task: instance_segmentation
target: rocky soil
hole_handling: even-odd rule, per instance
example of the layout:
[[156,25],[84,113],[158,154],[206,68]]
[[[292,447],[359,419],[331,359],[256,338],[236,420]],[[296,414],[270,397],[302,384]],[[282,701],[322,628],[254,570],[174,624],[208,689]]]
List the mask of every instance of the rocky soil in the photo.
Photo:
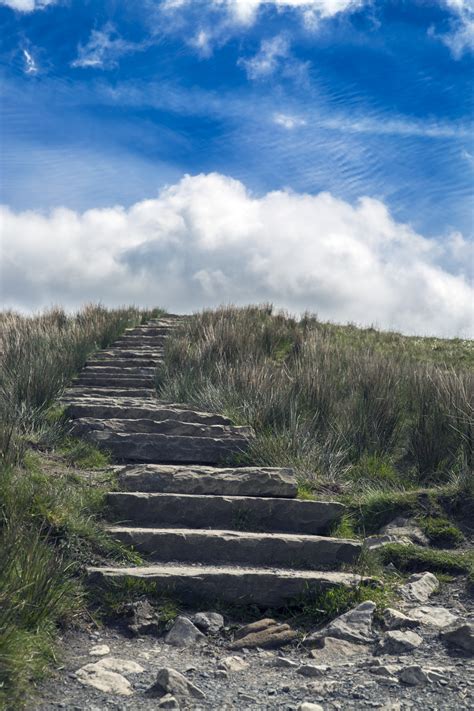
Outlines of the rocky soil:
[[374,605],[367,601],[319,630],[303,629],[290,622],[290,626],[266,620],[252,624],[249,630],[217,615],[185,612],[170,625],[168,632],[159,631],[155,614],[147,602],[135,606],[127,627],[92,628],[66,633],[62,640],[62,658],[53,677],[43,685],[31,709],[81,711],[172,708],[179,709],[280,709],[300,711],[343,709],[472,709],[474,705],[474,617],[471,598],[467,597],[458,584],[445,584],[441,592],[430,590],[430,578],[420,578],[414,581],[416,591],[430,598],[423,600],[410,599],[397,605],[398,610],[384,613],[385,623],[374,620]]

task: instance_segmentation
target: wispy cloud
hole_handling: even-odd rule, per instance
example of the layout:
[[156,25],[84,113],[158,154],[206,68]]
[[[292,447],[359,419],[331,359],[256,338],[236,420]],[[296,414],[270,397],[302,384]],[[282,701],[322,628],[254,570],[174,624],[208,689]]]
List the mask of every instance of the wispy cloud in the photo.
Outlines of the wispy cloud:
[[38,66],[30,51],[27,48],[22,50],[24,61],[24,72],[27,74],[34,74],[38,72]]
[[281,34],[272,38],[262,40],[259,50],[254,56],[247,58],[239,58],[238,64],[244,67],[249,79],[254,80],[264,79],[276,74],[286,78],[291,78],[301,80],[306,78],[310,62],[299,61],[292,53],[290,41],[285,35]]
[[77,58],[71,63],[71,67],[108,69],[116,66],[120,57],[127,54],[146,49],[150,44],[148,40],[140,42],[131,42],[122,38],[117,31],[112,23],[108,23],[100,30],[93,30],[88,41],[85,45],[79,45]]
[[450,50],[453,57],[459,60],[466,52],[474,50],[474,4],[473,0],[441,0],[439,1],[452,11],[453,15],[451,22],[451,28],[450,32],[438,34],[435,27],[429,27],[429,34],[442,41]]
[[288,130],[292,130],[299,127],[305,126],[308,122],[302,118],[297,116],[284,113],[277,113],[273,115],[273,122],[278,125]]

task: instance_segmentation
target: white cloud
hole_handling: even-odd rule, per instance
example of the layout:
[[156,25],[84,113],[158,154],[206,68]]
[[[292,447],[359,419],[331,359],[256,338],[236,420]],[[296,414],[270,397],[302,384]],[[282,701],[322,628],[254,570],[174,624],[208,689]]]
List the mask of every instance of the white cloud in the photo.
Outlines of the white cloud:
[[1,210],[3,245],[3,305],[35,309],[58,302],[71,307],[87,301],[99,299],[108,304],[134,303],[162,305],[185,311],[227,302],[242,303],[269,301],[295,311],[314,310],[323,318],[396,328],[408,332],[467,336],[473,328],[473,292],[461,267],[469,244],[459,235],[453,235],[443,246],[416,233],[408,226],[396,222],[382,202],[363,196],[354,206],[325,192],[315,195],[278,191],[259,197],[252,196],[242,183],[219,174],[188,176],[160,192],[156,198],[139,202],[126,209],[120,206],[89,210],[81,214],[61,207],[46,215],[30,211],[15,214],[6,207]]
[[466,52],[474,50],[474,0],[439,0],[440,4],[451,11],[452,15],[450,32],[438,33],[433,25],[428,30],[428,34],[433,37],[442,41],[450,50],[453,57],[459,60]]
[[307,71],[311,62],[304,62],[299,60],[292,55],[290,43],[288,39],[285,35],[281,34],[272,38],[262,40],[259,50],[253,57],[247,58],[240,58],[237,63],[245,68],[248,78],[252,80],[258,80],[267,78],[274,74],[300,81],[304,81],[307,77]]
[[306,120],[296,116],[284,113],[276,113],[273,117],[274,123],[288,130],[291,130],[296,128],[301,127],[307,124]]
[[78,56],[71,64],[72,67],[88,68],[97,68],[106,69],[116,66],[118,57],[131,52],[141,51],[150,45],[148,42],[143,42],[137,43],[124,40],[117,32],[112,23],[108,23],[100,30],[92,30],[89,40],[85,45],[78,45]]
[[9,7],[14,10],[21,12],[32,12],[36,10],[42,9],[48,5],[55,4],[58,0],[0,0],[0,5],[4,5]]

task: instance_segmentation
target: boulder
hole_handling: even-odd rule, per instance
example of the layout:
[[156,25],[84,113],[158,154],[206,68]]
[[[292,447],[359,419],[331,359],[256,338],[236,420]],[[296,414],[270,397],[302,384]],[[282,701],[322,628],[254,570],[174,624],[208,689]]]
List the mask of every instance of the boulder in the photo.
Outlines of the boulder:
[[143,667],[135,661],[114,657],[105,657],[95,663],[96,667],[119,673],[132,673],[136,674],[145,672]]
[[474,655],[474,623],[470,622],[463,622],[459,622],[454,624],[445,630],[441,631],[440,636],[443,642],[449,646],[462,651],[472,656]]
[[422,685],[430,682],[429,676],[427,674],[420,665],[415,664],[406,667],[401,670],[399,676],[400,681],[406,684],[411,686]]
[[423,572],[421,573],[416,573],[409,577],[405,584],[399,586],[399,591],[405,600],[412,602],[425,603],[431,595],[439,589],[439,582],[435,575],[429,572]]
[[394,630],[392,631],[388,631],[380,641],[377,652],[384,654],[396,655],[410,652],[419,647],[423,642],[423,638],[414,632],[409,630],[406,631]]
[[128,629],[133,635],[138,636],[145,634],[151,634],[158,635],[160,632],[160,619],[158,614],[148,600],[140,600],[129,604],[128,609],[129,615],[128,625]]
[[167,695],[173,696],[177,699],[197,699],[201,700],[205,698],[204,692],[185,678],[182,674],[172,668],[165,667],[158,670],[156,680],[152,686],[148,689],[148,693],[153,696],[163,697]]
[[360,657],[362,654],[370,652],[370,647],[359,643],[355,644],[342,639],[339,639],[331,637],[325,637],[320,639],[321,647],[310,650],[310,654],[314,659],[330,657],[350,657],[355,656]]
[[394,630],[406,628],[412,628],[418,626],[418,621],[412,618],[398,610],[391,608],[386,608],[383,613],[383,619],[385,628],[389,630]]
[[375,603],[371,601],[365,601],[353,609],[335,619],[322,629],[312,634],[304,640],[307,646],[321,646],[321,638],[330,637],[357,643],[371,643],[375,641],[376,636],[372,629],[373,618],[376,607]]
[[104,668],[95,663],[91,663],[86,665],[78,670],[75,674],[78,681],[84,685],[90,686],[104,693],[127,696],[133,695],[133,690],[129,681],[122,675]]
[[188,618],[182,616],[178,616],[165,638],[165,642],[173,646],[184,648],[200,642],[204,642],[206,638],[202,633]]

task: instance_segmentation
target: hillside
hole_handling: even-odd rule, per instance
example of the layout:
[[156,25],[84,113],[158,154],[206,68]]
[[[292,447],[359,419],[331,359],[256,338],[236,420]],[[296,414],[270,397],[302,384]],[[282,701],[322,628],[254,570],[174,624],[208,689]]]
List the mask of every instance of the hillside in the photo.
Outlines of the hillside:
[[[57,629],[68,629],[70,650],[62,649],[71,678],[87,656],[88,633],[113,646],[114,630],[130,632],[130,610],[151,603],[148,624],[161,641],[179,612],[190,618],[206,588],[206,603],[224,613],[227,628],[206,641],[216,659],[238,640],[237,624],[271,616],[288,625],[280,632],[295,665],[310,665],[300,644],[315,628],[368,599],[377,605],[372,636],[362,651],[370,667],[370,644],[382,637],[384,609],[391,605],[405,607],[398,591],[408,573],[434,571],[442,582],[437,598],[459,618],[461,608],[449,602],[452,594],[469,611],[472,586],[474,498],[472,471],[474,350],[470,341],[419,338],[323,323],[308,314],[298,321],[265,307],[219,309],[184,319],[131,309],[112,312],[94,306],[70,317],[59,311],[30,318],[9,313],[1,315],[1,447],[0,676],[6,709],[32,703],[27,692],[31,681],[42,677],[52,659]],[[65,681],[71,704],[102,703],[105,697],[87,695],[90,684]],[[425,639],[418,665],[430,654],[444,665],[442,645],[429,634]],[[58,678],[43,688],[40,709],[56,707]],[[189,561],[185,573],[176,562],[173,584],[164,595],[160,581],[165,573],[170,581],[167,559]],[[87,565],[108,584],[91,589],[85,574]],[[186,663],[200,667],[202,655],[186,645]],[[288,692],[296,704],[308,695],[293,681]],[[144,636],[140,633],[136,643],[120,642],[134,660]],[[154,708],[138,690],[132,708]],[[252,583],[237,571],[253,559]],[[217,699],[202,680],[207,694],[206,708],[216,708]],[[215,575],[219,555],[233,568]],[[263,708],[279,708],[280,699],[272,701],[264,691]],[[235,529],[231,537],[217,530],[210,550],[211,529]],[[456,708],[455,691],[446,691],[445,703]],[[120,527],[120,520],[135,518],[134,528]],[[255,708],[255,697],[235,703]],[[228,703],[242,692],[231,685]],[[215,683],[228,684],[225,667]],[[118,519],[113,529],[103,523],[113,515]],[[196,558],[190,558],[193,535],[196,539]],[[258,674],[248,682],[259,690]],[[224,588],[229,575],[233,576],[233,588]],[[145,497],[156,507],[145,510]]]

